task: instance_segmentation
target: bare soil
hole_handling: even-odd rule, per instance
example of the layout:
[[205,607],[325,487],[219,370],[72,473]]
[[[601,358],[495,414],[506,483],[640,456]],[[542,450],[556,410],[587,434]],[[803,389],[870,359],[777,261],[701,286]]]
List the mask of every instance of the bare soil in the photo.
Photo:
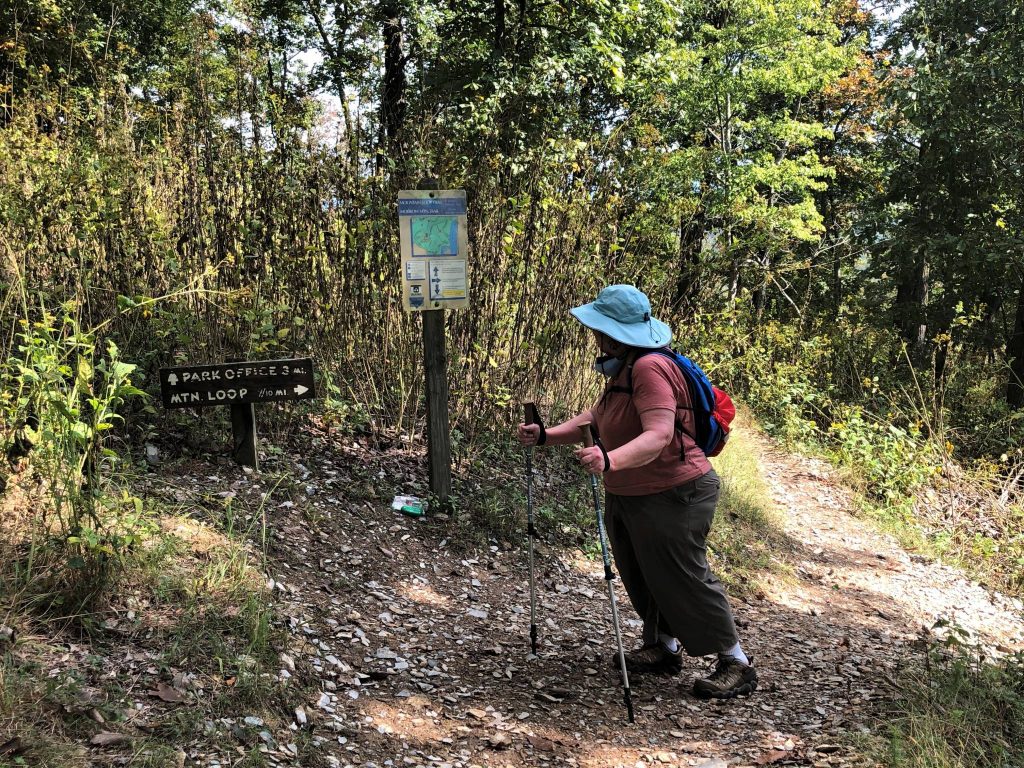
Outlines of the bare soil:
[[[780,513],[780,570],[732,597],[744,648],[755,657],[761,686],[749,697],[722,702],[699,701],[689,693],[693,680],[711,670],[713,658],[688,659],[679,675],[632,677],[636,723],[628,724],[618,675],[608,662],[614,646],[606,588],[599,562],[578,551],[540,543],[536,556],[540,653],[530,655],[526,541],[470,547],[452,538],[458,526],[433,514],[416,520],[390,509],[390,499],[367,491],[392,484],[397,494],[422,485],[422,457],[413,449],[320,433],[308,435],[301,448],[267,462],[292,478],[290,489],[226,464],[191,466],[185,476],[159,478],[163,488],[202,486],[207,494],[235,494],[265,512],[269,535],[268,583],[283,630],[275,704],[262,710],[211,713],[206,698],[180,673],[159,689],[160,669],[142,664],[134,688],[168,695],[139,695],[137,719],[156,724],[183,708],[200,709],[207,733],[259,733],[236,740],[197,736],[178,746],[178,765],[443,766],[642,766],[871,765],[861,734],[876,733],[903,666],[915,661],[917,642],[940,619],[961,626],[995,655],[1024,648],[1021,603],[988,590],[951,568],[906,552],[854,512],[850,497],[824,463],[785,453],[759,438],[762,469]],[[627,648],[638,644],[639,622],[616,580]],[[124,751],[93,744],[95,764],[124,763]]]
[[[761,686],[752,697],[723,702],[700,702],[689,693],[693,679],[709,672],[714,659],[690,659],[679,677],[633,676],[636,723],[628,725],[618,676],[607,661],[614,648],[607,594],[599,563],[576,552],[542,547],[537,558],[540,646],[537,658],[529,653],[529,597],[525,550],[497,546],[467,554],[447,540],[443,524],[410,520],[380,503],[333,502],[330,493],[314,493],[310,503],[322,511],[317,526],[278,520],[275,572],[283,610],[294,629],[291,655],[305,659],[321,678],[321,694],[304,706],[331,764],[349,765],[511,766],[549,764],[586,766],[803,764],[844,766],[869,763],[850,735],[877,730],[881,706],[892,697],[901,666],[913,660],[915,642],[940,619],[959,625],[998,654],[1022,648],[1021,604],[975,584],[953,569],[904,552],[895,541],[852,514],[850,498],[822,462],[787,454],[761,439],[763,472],[780,511],[786,548],[777,555],[788,566],[786,575],[769,577],[733,601],[745,648],[755,656]],[[339,463],[364,460],[357,445],[310,458],[306,464],[312,478],[321,478]],[[638,644],[639,624],[617,582],[627,648]]]

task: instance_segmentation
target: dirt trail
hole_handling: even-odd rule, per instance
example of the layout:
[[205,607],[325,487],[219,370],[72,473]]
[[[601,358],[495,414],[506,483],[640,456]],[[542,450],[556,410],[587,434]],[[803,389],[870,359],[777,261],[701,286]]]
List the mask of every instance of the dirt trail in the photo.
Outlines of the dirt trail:
[[[494,546],[473,556],[455,554],[441,529],[401,516],[380,504],[345,502],[347,470],[368,458],[355,443],[305,460],[311,494],[303,517],[290,508],[275,513],[274,580],[281,611],[287,616],[293,639],[282,667],[297,663],[318,677],[322,692],[302,706],[317,743],[329,765],[527,766],[548,764],[586,767],[653,765],[707,766],[780,764],[830,766],[865,764],[852,748],[837,744],[843,733],[869,727],[874,706],[890,692],[899,665],[912,656],[912,639],[942,615],[1004,650],[1022,645],[1021,603],[993,595],[950,569],[909,556],[892,540],[849,514],[849,501],[822,463],[785,454],[762,442],[762,469],[783,516],[788,551],[778,553],[793,575],[766,580],[762,596],[733,600],[745,648],[755,654],[762,685],[752,697],[726,702],[700,702],[688,694],[693,678],[709,670],[710,659],[690,659],[679,678],[634,678],[637,724],[626,725],[618,678],[606,661],[613,647],[604,581],[596,563],[542,546],[539,555],[540,657],[528,657],[529,602],[525,551]],[[619,587],[628,645],[637,644],[639,624]],[[286,750],[269,750],[271,761],[289,764]]]

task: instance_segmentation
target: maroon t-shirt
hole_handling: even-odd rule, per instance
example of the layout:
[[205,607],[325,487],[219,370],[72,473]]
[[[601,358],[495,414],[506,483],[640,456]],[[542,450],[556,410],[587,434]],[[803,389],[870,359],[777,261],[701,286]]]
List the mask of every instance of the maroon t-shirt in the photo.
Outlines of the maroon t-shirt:
[[641,467],[609,471],[603,476],[606,490],[616,495],[634,496],[658,493],[691,481],[707,473],[712,467],[691,436],[695,433],[694,418],[687,384],[675,363],[663,355],[652,353],[639,358],[633,363],[632,378],[633,394],[612,391],[612,387],[627,387],[628,371],[626,367],[608,385],[605,392],[591,412],[606,450],[611,451],[638,437],[643,432],[640,415],[651,410],[664,409],[673,410],[684,429],[676,429],[672,440],[653,461]]

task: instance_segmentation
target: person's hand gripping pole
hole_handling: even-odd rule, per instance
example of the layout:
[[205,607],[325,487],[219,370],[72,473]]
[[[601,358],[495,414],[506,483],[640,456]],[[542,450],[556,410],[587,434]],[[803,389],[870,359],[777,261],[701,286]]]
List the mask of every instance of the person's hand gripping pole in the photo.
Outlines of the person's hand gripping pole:
[[[621,671],[624,694],[624,702],[627,708],[629,722],[634,723],[634,714],[621,634],[615,593],[613,585],[614,574],[612,568],[600,499],[599,489],[596,475],[591,473],[590,478],[604,568],[605,578],[607,584],[611,608],[613,625]],[[590,422],[579,425],[584,445],[589,448],[595,445],[596,431]]]
[[[525,447],[526,466],[527,524],[529,563],[530,607],[530,631],[531,653],[537,654],[536,597],[534,566],[534,539],[538,537],[534,522],[532,484],[533,475],[532,460],[533,446]],[[525,402],[524,407],[524,424],[529,425],[539,425],[542,435],[544,430],[536,405],[532,402]]]

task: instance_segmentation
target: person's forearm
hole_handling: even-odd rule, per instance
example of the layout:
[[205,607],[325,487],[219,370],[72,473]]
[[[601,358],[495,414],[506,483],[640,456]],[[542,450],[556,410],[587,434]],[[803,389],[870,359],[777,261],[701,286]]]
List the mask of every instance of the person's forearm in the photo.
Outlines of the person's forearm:
[[608,453],[609,470],[618,470],[642,467],[655,459],[673,439],[675,412],[668,409],[655,409],[641,414],[641,423],[644,430],[636,438]]
[[573,444],[581,441],[581,433],[579,427],[583,424],[592,421],[591,412],[587,410],[567,421],[554,427],[547,428],[545,446]]
[[608,452],[611,470],[618,470],[642,467],[655,459],[661,452],[667,443],[663,435],[652,432],[644,432],[635,439],[620,447]]

